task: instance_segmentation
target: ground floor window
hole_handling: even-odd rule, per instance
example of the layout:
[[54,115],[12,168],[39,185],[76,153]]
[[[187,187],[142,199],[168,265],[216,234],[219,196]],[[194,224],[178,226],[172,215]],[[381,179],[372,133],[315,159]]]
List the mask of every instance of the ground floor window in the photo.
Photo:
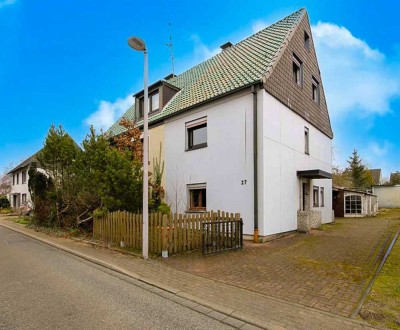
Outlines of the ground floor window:
[[361,196],[357,195],[347,195],[349,196],[345,196],[345,213],[354,214],[361,214],[362,212],[362,205]]
[[25,204],[26,202],[26,194],[22,194],[22,204]]
[[320,206],[323,207],[324,207],[324,187],[321,187],[320,190]]
[[319,205],[319,187],[315,186],[313,188],[313,205],[314,207],[318,207]]
[[188,211],[206,211],[207,203],[206,188],[206,184],[191,184],[187,186],[188,188],[188,205],[189,203]]

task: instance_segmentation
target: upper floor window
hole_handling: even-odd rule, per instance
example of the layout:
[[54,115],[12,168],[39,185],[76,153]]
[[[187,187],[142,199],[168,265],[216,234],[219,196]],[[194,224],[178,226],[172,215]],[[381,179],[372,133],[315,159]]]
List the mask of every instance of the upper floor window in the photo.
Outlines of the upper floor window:
[[150,107],[149,107],[151,112],[159,110],[159,93],[157,90],[157,92],[152,94],[149,101],[150,101]]
[[25,184],[26,182],[27,173],[28,172],[24,171],[22,173],[22,184]]
[[13,174],[13,187],[15,184],[15,174]]
[[309,130],[306,126],[304,129],[304,140],[305,146],[304,150],[306,154],[310,154],[309,145]]
[[304,31],[304,45],[307,50],[311,49],[310,48],[310,38],[306,31]]
[[187,145],[187,150],[192,150],[200,148],[207,147],[207,118],[205,117],[206,118],[201,118],[197,120],[186,123]]
[[320,100],[320,85],[318,81],[313,77],[312,78],[312,97],[313,101],[319,104]]
[[293,81],[300,86],[302,86],[303,82],[303,65],[301,60],[293,53],[292,61],[293,61],[292,65],[293,77]]
[[[149,106],[148,104],[149,110],[149,112],[151,112],[159,110],[159,92],[157,89],[156,91],[149,94],[148,98]],[[144,97],[141,97],[139,100],[139,118],[143,118],[144,114]]]
[[19,182],[19,173],[17,173],[16,176],[16,183],[18,186]]

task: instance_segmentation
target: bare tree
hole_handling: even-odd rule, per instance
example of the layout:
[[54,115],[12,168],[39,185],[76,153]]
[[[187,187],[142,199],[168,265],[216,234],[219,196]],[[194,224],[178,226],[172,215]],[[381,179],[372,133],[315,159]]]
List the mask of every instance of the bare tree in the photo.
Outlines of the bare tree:
[[185,181],[185,175],[179,172],[177,165],[174,166],[176,167],[171,170],[167,167],[167,173],[168,171],[167,178],[168,182],[167,186],[166,197],[167,204],[169,204],[172,212],[177,213],[182,208],[187,209],[188,201],[186,195],[186,190],[187,190],[185,182],[191,182],[189,181]]

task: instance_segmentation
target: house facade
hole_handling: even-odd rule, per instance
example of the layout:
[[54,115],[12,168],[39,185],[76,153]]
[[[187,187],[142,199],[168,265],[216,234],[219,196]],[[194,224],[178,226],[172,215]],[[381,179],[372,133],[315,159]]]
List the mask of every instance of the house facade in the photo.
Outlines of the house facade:
[[11,190],[9,196],[10,206],[14,209],[19,209],[23,205],[32,206],[32,202],[30,193],[28,188],[29,174],[28,174],[31,164],[36,161],[35,158],[36,153],[22,162],[8,173],[10,177],[11,183]]
[[[165,83],[176,88],[172,96],[158,112],[153,115],[149,111],[150,139],[151,144],[153,129],[163,126],[162,143],[165,147],[164,156],[166,166],[165,177],[166,199],[173,212],[195,213],[218,209],[241,214],[244,222],[244,235],[257,241],[264,240],[296,230],[306,230],[332,221],[332,210],[331,155],[333,135],[307,13],[304,8],[233,46],[231,43],[223,44],[221,53],[177,76],[171,76]],[[136,95],[135,109],[123,116],[137,119],[140,126],[140,112],[137,108],[138,100]],[[110,134],[119,134],[111,127]]]

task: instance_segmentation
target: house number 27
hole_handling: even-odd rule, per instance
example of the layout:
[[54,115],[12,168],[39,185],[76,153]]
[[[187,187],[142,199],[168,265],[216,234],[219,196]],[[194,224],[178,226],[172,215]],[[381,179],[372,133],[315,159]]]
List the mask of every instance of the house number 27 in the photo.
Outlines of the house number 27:
[[241,185],[246,185],[247,184],[247,180],[241,180]]

